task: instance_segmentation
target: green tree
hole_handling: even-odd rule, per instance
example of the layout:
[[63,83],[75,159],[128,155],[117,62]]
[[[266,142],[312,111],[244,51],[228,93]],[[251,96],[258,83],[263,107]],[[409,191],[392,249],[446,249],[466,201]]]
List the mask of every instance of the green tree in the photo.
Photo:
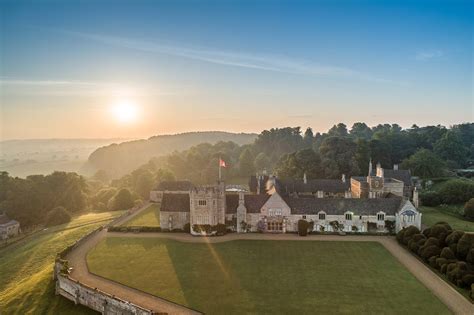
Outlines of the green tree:
[[254,158],[249,148],[246,148],[241,154],[239,158],[239,164],[240,174],[243,176],[249,176],[255,173],[254,160]]
[[371,157],[373,162],[377,163],[381,163],[382,167],[389,168],[390,168],[392,163],[391,160],[391,147],[389,143],[383,140],[376,139],[372,139],[369,143]]
[[331,178],[339,178],[343,173],[348,177],[359,174],[359,169],[355,157],[357,146],[350,138],[344,137],[329,137],[324,139],[320,147],[320,151],[322,162],[322,166],[325,172],[326,177]]
[[313,143],[314,139],[314,135],[312,130],[309,126],[305,131],[303,139],[304,145],[307,148],[312,148]]
[[270,160],[265,153],[261,152],[262,153],[259,153],[255,159],[254,164],[256,171],[261,171],[265,170],[269,171],[271,168],[271,164]]
[[153,174],[149,171],[144,171],[139,175],[136,181],[134,189],[136,193],[140,195],[142,198],[147,199],[149,198],[150,191],[152,190],[154,183],[155,183]]
[[444,134],[442,138],[437,141],[434,146],[434,152],[440,157],[446,161],[453,161],[455,167],[464,167],[468,156],[468,150],[465,146],[459,133],[450,129],[449,131]]
[[350,135],[356,138],[361,138],[367,140],[369,140],[371,138],[372,134],[372,130],[364,123],[360,122],[355,122],[357,123],[354,123],[350,131]]
[[282,156],[275,167],[275,171],[280,177],[285,178],[295,178],[302,179],[305,173],[308,179],[312,179],[319,178],[323,176],[321,169],[321,163],[319,155],[311,149],[304,149],[299,151]]
[[109,209],[112,210],[124,210],[132,208],[134,206],[134,202],[133,197],[130,191],[131,190],[125,189],[127,188],[121,188],[117,193],[111,201],[111,203]]
[[357,146],[355,157],[360,173],[358,174],[362,174],[367,175],[369,170],[368,171],[368,167],[370,159],[370,150],[368,142],[363,138],[358,138],[356,142]]
[[56,207],[47,213],[45,221],[46,226],[53,226],[62,224],[70,222],[71,218],[71,216],[68,212],[64,207],[58,206],[60,207]]
[[445,163],[435,154],[429,150],[425,149],[421,149],[407,159],[402,162],[402,168],[406,169],[410,169],[413,175],[422,177],[423,178],[438,177],[443,175],[445,168]]
[[345,124],[341,123],[335,125],[328,131],[328,135],[333,136],[344,137],[348,136],[347,126]]

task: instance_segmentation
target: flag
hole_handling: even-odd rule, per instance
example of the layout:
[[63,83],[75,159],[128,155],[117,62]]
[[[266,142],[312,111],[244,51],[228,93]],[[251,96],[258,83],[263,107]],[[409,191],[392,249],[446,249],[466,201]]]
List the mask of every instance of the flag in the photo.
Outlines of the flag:
[[226,162],[222,159],[220,157],[219,162],[219,166],[222,167],[226,168]]

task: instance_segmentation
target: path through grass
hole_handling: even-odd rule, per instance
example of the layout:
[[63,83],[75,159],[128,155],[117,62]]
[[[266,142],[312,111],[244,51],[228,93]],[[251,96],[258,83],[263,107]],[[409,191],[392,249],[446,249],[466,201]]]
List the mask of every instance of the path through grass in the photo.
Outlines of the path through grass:
[[145,209],[139,214],[133,218],[131,220],[124,223],[123,226],[146,226],[159,227],[160,225],[160,212],[159,204],[153,203],[152,203]]

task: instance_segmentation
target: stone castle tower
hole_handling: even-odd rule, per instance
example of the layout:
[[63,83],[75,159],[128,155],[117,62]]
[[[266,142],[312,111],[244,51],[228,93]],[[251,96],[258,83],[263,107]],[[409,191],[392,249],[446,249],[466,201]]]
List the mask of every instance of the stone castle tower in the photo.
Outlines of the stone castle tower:
[[214,226],[218,224],[225,224],[226,203],[225,190],[225,185],[223,181],[219,181],[216,185],[194,187],[190,192],[190,217],[191,233],[194,234],[192,226],[196,224],[201,225],[208,225]]

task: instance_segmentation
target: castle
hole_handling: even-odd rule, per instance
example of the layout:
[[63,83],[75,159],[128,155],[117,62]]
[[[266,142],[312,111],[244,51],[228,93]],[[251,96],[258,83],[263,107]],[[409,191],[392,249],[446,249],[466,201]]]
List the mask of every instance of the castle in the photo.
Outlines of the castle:
[[374,171],[370,166],[368,177],[352,177],[349,182],[343,175],[341,180],[307,180],[305,175],[302,181],[294,180],[281,180],[276,177],[259,175],[251,177],[249,184],[250,193],[226,193],[224,181],[219,181],[216,185],[195,187],[189,182],[162,182],[157,190],[151,193],[152,201],[161,202],[160,220],[164,230],[182,229],[189,223],[191,233],[195,235],[204,233],[199,226],[213,226],[222,225],[237,232],[252,232],[256,231],[277,233],[296,232],[298,228],[298,221],[303,219],[311,222],[314,231],[337,232],[359,232],[363,233],[371,231],[387,232],[391,229],[397,231],[411,225],[421,228],[421,214],[411,202],[409,198],[412,194],[411,175],[408,182],[409,188],[402,179],[409,171],[385,170],[378,165]]

